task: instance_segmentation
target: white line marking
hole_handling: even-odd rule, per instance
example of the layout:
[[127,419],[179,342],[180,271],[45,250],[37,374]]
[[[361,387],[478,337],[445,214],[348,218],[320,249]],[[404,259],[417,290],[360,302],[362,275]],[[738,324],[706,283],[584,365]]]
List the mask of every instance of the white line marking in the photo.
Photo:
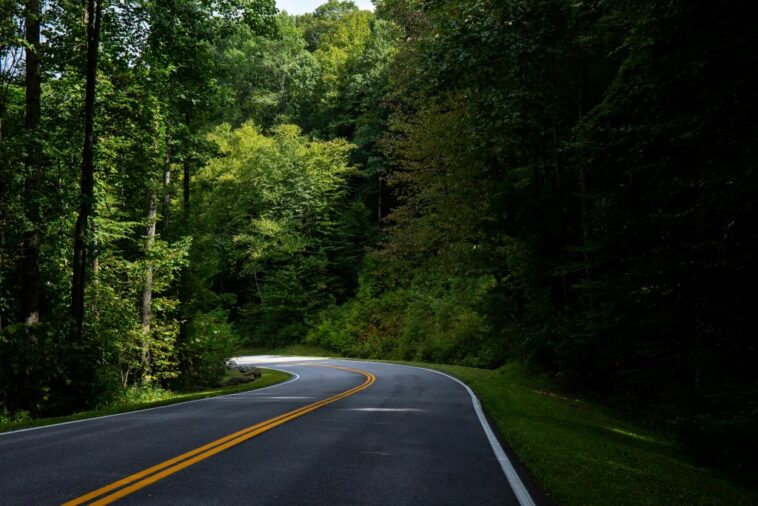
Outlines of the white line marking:
[[458,379],[442,372],[429,369],[420,368],[445,376],[461,385],[468,391],[478,418],[487,437],[509,483],[521,506],[534,506],[535,504],[529,493],[494,433],[485,416],[479,400],[470,387]]
[[500,465],[518,501],[521,506],[535,506],[534,501],[522,481],[494,433],[484,413],[479,400],[470,387],[460,380],[443,372],[421,367],[387,363],[381,362],[373,362],[387,365],[405,367],[424,370],[447,377],[464,387],[471,397],[472,403],[480,423]]
[[228,397],[239,396],[258,392],[276,387],[282,386],[300,379],[300,377],[297,373],[269,367],[268,369],[276,370],[282,372],[293,375],[293,378],[286,381],[246,392],[241,392],[180,402],[156,407],[141,409],[119,413],[76,420],[41,426],[15,430],[0,433],[0,437],[8,435],[57,427],[78,423],[85,422],[150,411],[198,402],[203,401],[208,401]]

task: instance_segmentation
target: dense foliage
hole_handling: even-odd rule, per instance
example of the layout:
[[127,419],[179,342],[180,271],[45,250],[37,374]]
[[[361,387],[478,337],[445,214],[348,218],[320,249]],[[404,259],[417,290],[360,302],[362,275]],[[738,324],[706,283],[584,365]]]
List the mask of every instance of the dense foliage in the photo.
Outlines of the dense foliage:
[[[747,1],[691,2],[684,0],[378,0],[376,13],[360,10],[350,1],[330,0],[310,15],[277,14],[272,0],[95,2],[103,8],[96,84],[94,186],[91,200],[78,185],[86,137],[83,118],[89,62],[81,5],[52,1],[36,16],[34,1],[1,0],[0,63],[0,416],[61,412],[112,398],[144,385],[189,388],[214,384],[223,372],[223,360],[241,344],[270,346],[305,340],[353,356],[424,360],[490,367],[517,360],[554,375],[565,385],[637,409],[663,420],[703,456],[749,473],[758,452],[758,376],[752,366],[758,357],[754,258],[758,252],[753,197],[758,191],[755,153],[758,71],[755,17]],[[75,222],[89,200],[94,201],[86,236],[87,268],[83,333],[70,314]],[[41,54],[39,89],[35,88],[34,55]],[[34,39],[34,19],[41,22],[43,37]]]
[[[124,391],[146,385],[198,385],[217,381],[225,359],[236,348],[235,334],[217,307],[186,319],[179,284],[188,267],[193,238],[187,227],[192,173],[213,152],[206,137],[217,69],[211,56],[217,47],[241,30],[273,38],[276,34],[274,1],[210,2],[191,0],[111,3],[89,0],[85,9],[71,2],[3,2],[1,126],[0,214],[0,414],[12,418],[65,412],[122,397]],[[84,258],[85,281],[83,326],[69,308],[77,305],[76,266]],[[41,60],[40,87],[30,86],[30,54]],[[37,125],[33,123],[35,97],[41,104]],[[41,35],[33,42],[32,24],[41,25]],[[85,102],[86,97],[96,96],[94,110]],[[95,175],[87,174],[88,158]],[[88,176],[94,185],[86,189]],[[184,180],[179,192],[176,180]],[[83,251],[76,246],[84,238]]]
[[755,21],[745,2],[722,2],[708,6],[691,2],[567,2],[562,0],[413,2],[388,0],[379,4],[380,14],[400,26],[405,36],[390,66],[384,105],[391,110],[380,145],[388,160],[385,179],[397,200],[388,218],[383,243],[367,258],[356,299],[323,313],[307,340],[350,354],[494,366],[516,357],[557,375],[569,386],[582,388],[638,408],[653,401],[691,448],[726,465],[755,466],[757,398],[754,295],[756,239],[752,207],[756,186],[755,126],[756,42],[749,25]]

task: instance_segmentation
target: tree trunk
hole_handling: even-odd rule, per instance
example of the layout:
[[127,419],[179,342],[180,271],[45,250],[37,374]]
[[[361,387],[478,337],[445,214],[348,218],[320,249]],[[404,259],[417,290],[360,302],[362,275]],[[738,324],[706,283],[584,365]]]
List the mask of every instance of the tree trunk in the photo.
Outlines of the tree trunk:
[[[187,150],[185,154],[183,165],[183,210],[185,214],[188,213],[190,205],[190,169],[189,150]],[[187,139],[190,135],[190,126],[191,120],[189,111],[186,111],[184,117],[187,130]]]
[[150,329],[152,310],[151,312],[153,272],[150,256],[155,241],[157,214],[157,197],[155,189],[150,189],[149,194],[148,211],[146,233],[145,251],[147,262],[140,311],[143,331],[148,332]]
[[[0,287],[4,281],[3,274],[5,267],[4,249],[5,241],[5,221],[3,217],[2,213],[0,213]],[[0,313],[0,332],[3,328],[3,316],[1,311]]]
[[167,143],[166,154],[164,162],[163,181],[163,196],[162,219],[163,217],[162,226],[162,230],[164,234],[168,231],[170,218],[171,190],[170,192],[171,176],[170,166],[171,162],[171,149],[168,143],[170,138]]
[[92,276],[92,282],[95,292],[95,300],[90,301],[90,305],[93,321],[98,322],[100,318],[97,302],[99,287],[99,276],[100,272],[99,257],[99,248],[96,240],[94,242],[92,249],[92,258],[91,262]]
[[[587,200],[587,177],[583,166],[580,164],[579,175],[579,186],[580,214],[582,237],[583,251],[584,273],[585,279],[591,283],[591,274],[589,253],[590,233],[590,218]],[[577,118],[579,122],[582,119],[585,113],[584,103],[586,99],[589,80],[589,65],[584,57],[580,62],[579,82],[577,88]],[[589,299],[590,310],[594,313],[595,306],[592,288],[590,288],[589,295]]]
[[85,103],[85,120],[82,168],[80,183],[80,207],[75,229],[71,310],[74,323],[74,337],[78,339],[82,338],[82,330],[84,315],[84,297],[87,262],[86,254],[88,226],[89,217],[92,213],[94,202],[93,190],[94,186],[94,146],[95,142],[94,127],[96,80],[100,26],[102,11],[102,0],[87,0],[87,57]]
[[26,68],[26,128],[31,131],[36,130],[39,124],[41,113],[40,105],[41,93],[41,61],[39,57],[40,47],[40,0],[27,0],[25,8],[25,34],[27,45],[25,50]]
[[264,305],[264,301],[259,283],[259,280],[257,274],[257,270],[253,271],[257,294],[259,298],[260,305]]
[[27,0],[25,7],[25,34],[27,45],[25,50],[26,68],[25,86],[26,90],[26,111],[25,124],[27,132],[27,150],[26,161],[29,172],[25,180],[24,204],[27,218],[31,224],[31,230],[25,231],[23,235],[21,266],[22,285],[21,290],[22,317],[27,324],[40,322],[41,288],[39,253],[41,244],[40,229],[41,222],[39,189],[42,179],[38,134],[41,112],[40,102],[41,96],[41,62],[39,57],[40,47],[40,16],[41,12],[39,0]]
[[282,75],[280,81],[280,114],[284,115],[286,111],[287,106],[286,87],[286,73],[282,72]]
[[149,191],[148,201],[148,209],[145,250],[146,264],[145,276],[140,307],[140,311],[142,330],[141,365],[143,377],[147,370],[150,359],[150,343],[149,335],[151,326],[152,308],[153,273],[151,253],[155,240],[158,202],[156,190],[152,187]]

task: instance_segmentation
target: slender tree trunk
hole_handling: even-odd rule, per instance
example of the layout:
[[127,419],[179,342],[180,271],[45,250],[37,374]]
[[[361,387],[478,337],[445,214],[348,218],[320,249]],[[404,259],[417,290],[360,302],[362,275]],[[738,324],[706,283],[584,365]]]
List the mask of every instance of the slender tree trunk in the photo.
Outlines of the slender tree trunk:
[[[584,276],[587,281],[591,281],[591,274],[589,253],[590,231],[590,219],[587,201],[587,177],[583,166],[581,164],[579,169],[580,199],[580,214],[582,234],[584,269]],[[579,84],[577,88],[577,119],[581,120],[585,113],[584,103],[586,99],[589,79],[589,66],[585,59],[582,59],[580,63],[580,71]],[[589,296],[590,311],[594,312],[594,296],[590,287]]]
[[40,48],[40,19],[41,13],[40,0],[27,0],[25,8],[25,34],[27,45],[25,50],[26,68],[26,128],[32,131],[36,130],[39,124],[41,113],[40,103],[41,95],[41,61],[39,56]]
[[[554,175],[554,182],[555,186],[554,195],[560,195],[561,189],[561,182],[560,173],[561,169],[558,157],[559,145],[555,118],[553,118],[551,131],[552,143],[552,151],[551,155]],[[561,282],[562,312],[568,313],[569,295],[569,281],[567,276],[564,272],[561,276]],[[568,263],[568,256],[565,244],[560,255],[561,260],[564,264]],[[564,221],[567,215],[564,213]]]
[[[4,248],[5,242],[5,221],[1,212],[0,214],[0,286],[2,286],[4,281],[3,275],[5,268]],[[0,311],[0,332],[3,328],[3,316]]]
[[257,294],[261,305],[264,305],[264,300],[262,294],[262,293],[257,274],[257,270],[253,271]]
[[183,164],[183,210],[185,213],[189,213],[190,203],[190,175],[191,165],[189,160],[185,157]]
[[94,125],[96,90],[96,74],[97,70],[100,23],[102,12],[102,0],[87,0],[87,56],[85,106],[85,120],[82,168],[80,183],[80,207],[75,229],[71,310],[74,323],[74,337],[78,339],[82,338],[82,330],[84,315],[84,297],[87,262],[86,254],[88,227],[89,218],[92,213],[94,202],[94,146],[95,142]]
[[95,285],[99,284],[99,274],[100,270],[99,265],[99,248],[97,242],[93,243],[92,260],[92,281]]
[[91,262],[92,276],[92,282],[95,292],[95,298],[89,302],[92,315],[93,321],[97,322],[100,320],[100,316],[98,308],[97,301],[99,290],[99,276],[100,272],[99,257],[99,247],[97,241],[94,241],[92,248],[92,258]]
[[286,75],[283,71],[280,81],[280,114],[285,114],[287,106],[286,87]]
[[40,100],[41,93],[40,28],[40,0],[27,0],[25,7],[25,33],[27,45],[25,50],[26,66],[25,86],[26,90],[26,111],[25,124],[27,132],[27,151],[26,161],[29,171],[25,181],[25,193],[24,198],[27,218],[31,223],[31,230],[24,231],[21,264],[22,285],[21,290],[22,317],[28,325],[39,322],[42,302],[39,253],[41,244],[40,229],[40,202],[39,189],[42,179],[38,133],[41,114]]
[[151,255],[155,240],[158,202],[157,194],[155,188],[149,190],[145,249],[146,265],[145,276],[140,306],[140,311],[143,339],[141,353],[141,362],[143,375],[146,370],[150,359],[149,335],[151,326],[152,310],[153,278],[153,271]]
[[171,172],[170,168],[171,162],[171,149],[168,142],[167,143],[166,154],[164,162],[163,179],[163,196],[162,219],[163,217],[162,226],[162,230],[164,234],[168,231],[170,219],[171,189],[170,190],[171,178]]
[[142,328],[147,333],[150,329],[152,312],[151,308],[152,298],[153,272],[150,255],[155,242],[157,214],[157,197],[155,189],[150,189],[149,194],[148,211],[146,233],[145,253],[147,258],[147,265],[140,309]]
[[[190,204],[190,173],[191,167],[188,153],[184,156],[183,169],[183,210],[185,214],[189,212]],[[189,132],[191,120],[189,111],[186,111],[184,117],[187,130],[187,135],[189,138],[190,132]]]

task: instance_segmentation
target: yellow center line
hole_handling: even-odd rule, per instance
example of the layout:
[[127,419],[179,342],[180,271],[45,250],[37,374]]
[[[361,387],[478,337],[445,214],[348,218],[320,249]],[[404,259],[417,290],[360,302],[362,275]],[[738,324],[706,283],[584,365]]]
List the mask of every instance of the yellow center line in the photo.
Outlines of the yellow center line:
[[90,504],[95,505],[102,505],[109,504],[119,499],[196,463],[252,438],[275,427],[327,405],[354,394],[367,388],[376,381],[376,376],[366,371],[344,367],[330,366],[319,366],[343,370],[363,375],[366,379],[363,383],[355,387],[327,398],[272,418],[223,437],[190,451],[139,472],[133,474],[86,494],[66,502],[61,506],[77,506],[116,490],[116,491]]

